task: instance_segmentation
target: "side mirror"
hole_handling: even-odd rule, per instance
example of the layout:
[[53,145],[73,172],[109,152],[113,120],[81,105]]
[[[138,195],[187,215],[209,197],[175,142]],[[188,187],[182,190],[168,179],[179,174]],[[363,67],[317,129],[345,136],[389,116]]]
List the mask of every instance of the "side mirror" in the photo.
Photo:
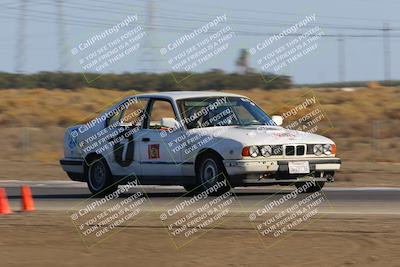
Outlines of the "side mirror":
[[174,118],[166,117],[161,119],[161,125],[162,127],[171,128],[179,128],[179,124]]
[[276,124],[279,126],[281,126],[283,123],[283,117],[278,115],[274,115],[273,117],[272,115],[272,119],[275,123]]

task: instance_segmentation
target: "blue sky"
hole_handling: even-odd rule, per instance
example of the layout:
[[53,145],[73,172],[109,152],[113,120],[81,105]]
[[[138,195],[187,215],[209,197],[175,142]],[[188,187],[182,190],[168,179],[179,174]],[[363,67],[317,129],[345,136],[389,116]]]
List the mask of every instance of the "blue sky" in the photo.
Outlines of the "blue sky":
[[[147,30],[146,49],[141,49],[108,69],[116,73],[142,71],[145,64],[147,69],[152,68],[159,72],[172,70],[165,59],[158,50],[192,29],[196,29],[217,16],[227,14],[227,23],[236,34],[229,44],[229,48],[205,64],[198,67],[195,71],[204,71],[214,68],[231,72],[236,70],[235,61],[241,48],[247,49],[267,38],[269,33],[278,33],[307,16],[316,14],[315,25],[319,26],[325,34],[333,37],[324,37],[318,40],[318,48],[276,74],[291,75],[295,83],[317,83],[338,81],[338,46],[337,35],[341,34],[345,36],[345,75],[347,81],[360,80],[380,80],[384,79],[383,56],[383,41],[381,28],[385,22],[392,28],[390,41],[391,53],[391,79],[400,79],[400,53],[398,48],[400,43],[400,20],[398,13],[400,2],[396,1],[352,0],[327,1],[321,0],[297,0],[263,1],[259,0],[239,1],[214,1],[154,0],[152,22],[154,29]],[[138,23],[145,26],[147,18],[147,1],[99,0],[64,0],[64,34],[63,58],[68,61],[67,70],[75,72],[82,71],[76,59],[69,51],[79,43],[121,21],[129,15],[137,14],[139,18]],[[24,66],[24,71],[30,73],[40,71],[56,71],[60,64],[60,50],[55,0],[27,0],[25,47],[26,60]],[[0,0],[1,12],[0,71],[14,72],[18,50],[18,18],[19,14],[18,1]],[[250,65],[257,70],[257,57],[250,57]],[[287,37],[282,43],[289,41],[296,37]],[[154,63],[146,63],[149,58]]]

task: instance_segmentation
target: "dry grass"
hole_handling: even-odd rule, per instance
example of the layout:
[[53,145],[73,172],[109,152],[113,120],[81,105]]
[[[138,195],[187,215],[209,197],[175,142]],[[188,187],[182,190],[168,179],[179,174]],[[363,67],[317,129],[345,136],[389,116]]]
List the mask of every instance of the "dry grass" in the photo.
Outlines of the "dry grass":
[[[306,88],[286,90],[266,91],[256,89],[247,91],[228,91],[245,95],[251,98],[270,114],[278,114],[284,112],[303,101],[305,97],[315,94],[333,127],[328,125],[328,119],[320,123],[324,126],[329,126],[329,131],[324,133],[335,140],[338,144],[339,154],[344,160],[359,161],[379,161],[400,162],[399,154],[400,116],[400,90],[396,88],[386,88],[372,84],[367,88],[361,88],[350,92],[339,90],[310,90]],[[54,163],[62,156],[62,143],[64,128],[88,120],[111,105],[126,96],[136,94],[135,91],[125,92],[109,90],[86,89],[77,91],[34,89],[22,89],[0,90],[0,131],[1,135],[0,144],[2,148],[0,154],[2,159],[15,160],[33,160]]]
[[[303,101],[305,97],[315,93],[319,101],[335,128],[334,132],[335,136],[368,136],[371,128],[371,121],[381,121],[393,124],[385,135],[385,137],[400,135],[400,128],[396,126],[400,118],[400,90],[396,88],[385,88],[370,85],[371,88],[364,88],[351,92],[323,90],[325,91],[311,90],[306,88],[300,89],[268,91],[257,90],[241,91],[228,91],[248,96],[253,99],[269,113],[281,113],[286,111],[292,106]],[[87,89],[77,91],[36,89],[22,89],[0,90],[0,127],[44,127],[55,126],[66,127],[75,123],[92,118],[101,111],[126,96],[136,94],[135,91],[124,92],[111,90]]]
[[98,112],[108,107],[122,98],[129,95],[137,93],[135,92],[124,92],[109,90],[88,89],[78,90],[80,91],[58,90],[34,89],[22,89],[0,90],[0,126],[7,126],[41,127],[56,126],[66,127],[80,121],[89,119],[95,117]]

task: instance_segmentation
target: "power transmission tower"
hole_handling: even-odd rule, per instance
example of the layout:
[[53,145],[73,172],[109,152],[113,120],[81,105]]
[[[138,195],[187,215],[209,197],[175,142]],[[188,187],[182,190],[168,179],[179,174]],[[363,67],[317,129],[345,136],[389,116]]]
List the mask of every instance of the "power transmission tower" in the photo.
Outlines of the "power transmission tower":
[[345,82],[346,77],[345,76],[345,63],[346,65],[345,56],[345,40],[343,36],[341,35],[340,34],[337,40],[338,40],[338,77],[340,82]]
[[16,46],[15,63],[16,61],[15,70],[16,72],[21,73],[25,71],[26,55],[26,18],[27,0],[19,0],[20,7],[19,8],[20,10],[18,22],[17,43]]
[[390,43],[390,29],[388,24],[386,22],[383,26],[382,32],[383,36],[383,45],[384,71],[384,80],[386,81],[390,81],[391,79],[391,63],[390,56],[391,58]]
[[66,45],[65,30],[64,19],[63,4],[63,0],[56,0],[55,5],[56,3],[57,19],[58,43],[58,52],[59,66],[58,70],[62,72],[66,71],[68,63],[66,55],[67,56],[66,52],[67,50]]

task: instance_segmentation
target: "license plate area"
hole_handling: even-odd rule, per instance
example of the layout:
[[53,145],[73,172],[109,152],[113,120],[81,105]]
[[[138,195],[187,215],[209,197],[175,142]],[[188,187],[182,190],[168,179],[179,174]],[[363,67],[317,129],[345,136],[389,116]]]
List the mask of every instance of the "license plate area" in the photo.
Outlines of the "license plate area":
[[289,173],[292,174],[303,174],[310,173],[309,162],[307,161],[289,161],[288,163]]

